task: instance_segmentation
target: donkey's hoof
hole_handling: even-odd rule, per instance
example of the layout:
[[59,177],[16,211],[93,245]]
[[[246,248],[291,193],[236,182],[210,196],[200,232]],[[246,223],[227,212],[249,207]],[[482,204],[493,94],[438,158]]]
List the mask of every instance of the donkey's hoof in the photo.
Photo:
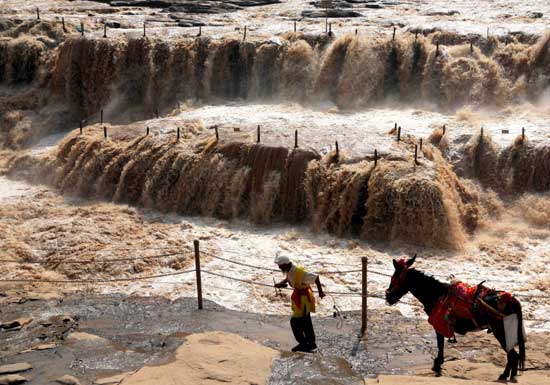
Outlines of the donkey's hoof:
[[514,383],[518,383],[518,380],[516,376],[513,376],[511,377],[509,382]]
[[507,381],[507,376],[503,374],[499,376],[498,381],[499,382],[501,382],[506,383]]

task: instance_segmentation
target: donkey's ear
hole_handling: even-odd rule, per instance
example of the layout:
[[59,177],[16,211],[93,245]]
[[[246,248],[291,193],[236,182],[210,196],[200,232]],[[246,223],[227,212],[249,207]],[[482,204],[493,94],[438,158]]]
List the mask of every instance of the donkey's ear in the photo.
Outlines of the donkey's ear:
[[398,268],[398,264],[396,260],[396,259],[391,260],[393,261],[394,268],[397,270]]
[[416,259],[417,255],[416,253],[415,255],[406,262],[407,266],[409,267],[413,265]]

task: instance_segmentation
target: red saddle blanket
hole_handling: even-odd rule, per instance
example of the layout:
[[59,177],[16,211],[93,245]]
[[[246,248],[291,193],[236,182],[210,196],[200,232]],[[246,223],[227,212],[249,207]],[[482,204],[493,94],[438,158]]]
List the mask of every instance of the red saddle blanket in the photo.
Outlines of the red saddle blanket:
[[481,285],[472,285],[462,282],[456,282],[450,285],[449,293],[445,296],[441,297],[433,309],[428,320],[437,332],[448,338],[454,336],[456,321],[458,319],[470,319],[479,328],[484,326],[477,323],[475,314],[500,318],[504,317],[506,305],[514,298],[509,292],[492,290]]
[[448,338],[454,336],[454,327],[457,318],[473,319],[475,323],[474,308],[475,297],[478,290],[478,285],[472,285],[462,282],[456,282],[451,285],[448,295],[441,298],[432,311],[429,317],[428,321],[434,328],[437,332]]

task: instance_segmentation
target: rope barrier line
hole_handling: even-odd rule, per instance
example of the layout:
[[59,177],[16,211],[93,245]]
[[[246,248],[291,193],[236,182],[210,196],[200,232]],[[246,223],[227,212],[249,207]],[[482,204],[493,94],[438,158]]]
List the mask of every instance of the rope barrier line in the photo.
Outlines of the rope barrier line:
[[[216,276],[230,280],[236,281],[249,284],[273,289],[274,288],[273,284],[267,284],[259,282],[255,282],[253,281],[229,276],[219,273],[206,270],[201,270],[201,273],[205,273],[211,275]],[[351,292],[342,292],[324,291],[325,294],[345,296],[351,296],[362,297],[362,294]],[[294,289],[288,287],[281,289],[286,290],[290,291]]]
[[217,259],[230,263],[242,266],[244,266],[261,270],[269,271],[274,272],[280,272],[280,270],[263,267],[249,264],[241,262],[234,261],[221,257],[215,255],[211,253],[203,251],[201,251],[201,254],[204,254],[216,259]]
[[106,280],[51,280],[29,279],[0,279],[0,282],[21,283],[100,283],[123,282],[128,282],[137,281],[145,279],[153,279],[180,275],[196,271],[193,269],[184,271],[172,273],[161,274],[149,276],[144,276],[129,278],[121,278]]
[[[275,272],[279,273],[280,271],[279,269],[275,269],[259,266],[231,260],[218,256],[208,252],[201,251],[201,253],[209,256],[213,258],[218,259],[230,263],[266,271]],[[319,274],[326,275],[331,275],[361,272],[361,270],[357,269],[358,270],[336,271],[320,271]]]
[[[132,248],[118,247],[114,247],[100,248],[92,251],[96,252],[107,251],[135,251],[158,250],[167,250],[176,248],[180,248],[183,246],[166,246],[164,247],[152,247],[142,248],[138,247]],[[32,251],[43,251],[41,252],[55,251],[56,248],[31,248]]]
[[0,260],[0,263],[7,263],[30,264],[37,264],[41,265],[52,264],[56,265],[65,264],[79,264],[102,263],[113,263],[125,261],[145,260],[150,259],[158,259],[176,255],[180,255],[183,253],[171,253],[165,254],[151,256],[139,257],[120,258],[100,260],[92,260],[70,261],[59,261],[55,260],[51,261],[28,261],[6,260]]
[[[50,280],[28,279],[0,279],[0,282],[21,283],[102,283],[125,282],[133,282],[141,280],[152,279],[174,276],[195,272],[195,269],[185,271],[148,276],[144,276],[129,278],[123,278],[107,280]],[[231,280],[263,287],[273,288],[273,285],[232,277],[210,271],[202,270],[203,273]],[[341,292],[325,291],[325,294],[330,295],[354,297],[361,298],[362,294],[351,292]],[[424,308],[421,305],[402,299],[398,302],[420,309]],[[375,298],[385,300],[385,296],[383,294],[375,293],[367,294],[367,298]],[[550,320],[524,317],[524,321],[537,322],[541,322],[545,323]],[[184,282],[159,282],[163,284],[181,284]],[[237,291],[233,289],[222,288],[225,290]],[[208,286],[219,288],[219,287],[208,284]],[[293,290],[290,288],[281,288],[287,290]]]

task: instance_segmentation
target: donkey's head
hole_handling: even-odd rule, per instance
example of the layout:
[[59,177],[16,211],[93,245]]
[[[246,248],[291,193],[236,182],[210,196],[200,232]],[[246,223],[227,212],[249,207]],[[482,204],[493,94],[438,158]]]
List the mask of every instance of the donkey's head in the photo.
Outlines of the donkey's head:
[[393,260],[395,271],[391,279],[390,285],[386,292],[386,299],[389,304],[393,305],[399,301],[410,289],[410,285],[409,283],[408,276],[409,268],[414,264],[416,257],[416,253],[413,257],[407,260],[403,259]]

